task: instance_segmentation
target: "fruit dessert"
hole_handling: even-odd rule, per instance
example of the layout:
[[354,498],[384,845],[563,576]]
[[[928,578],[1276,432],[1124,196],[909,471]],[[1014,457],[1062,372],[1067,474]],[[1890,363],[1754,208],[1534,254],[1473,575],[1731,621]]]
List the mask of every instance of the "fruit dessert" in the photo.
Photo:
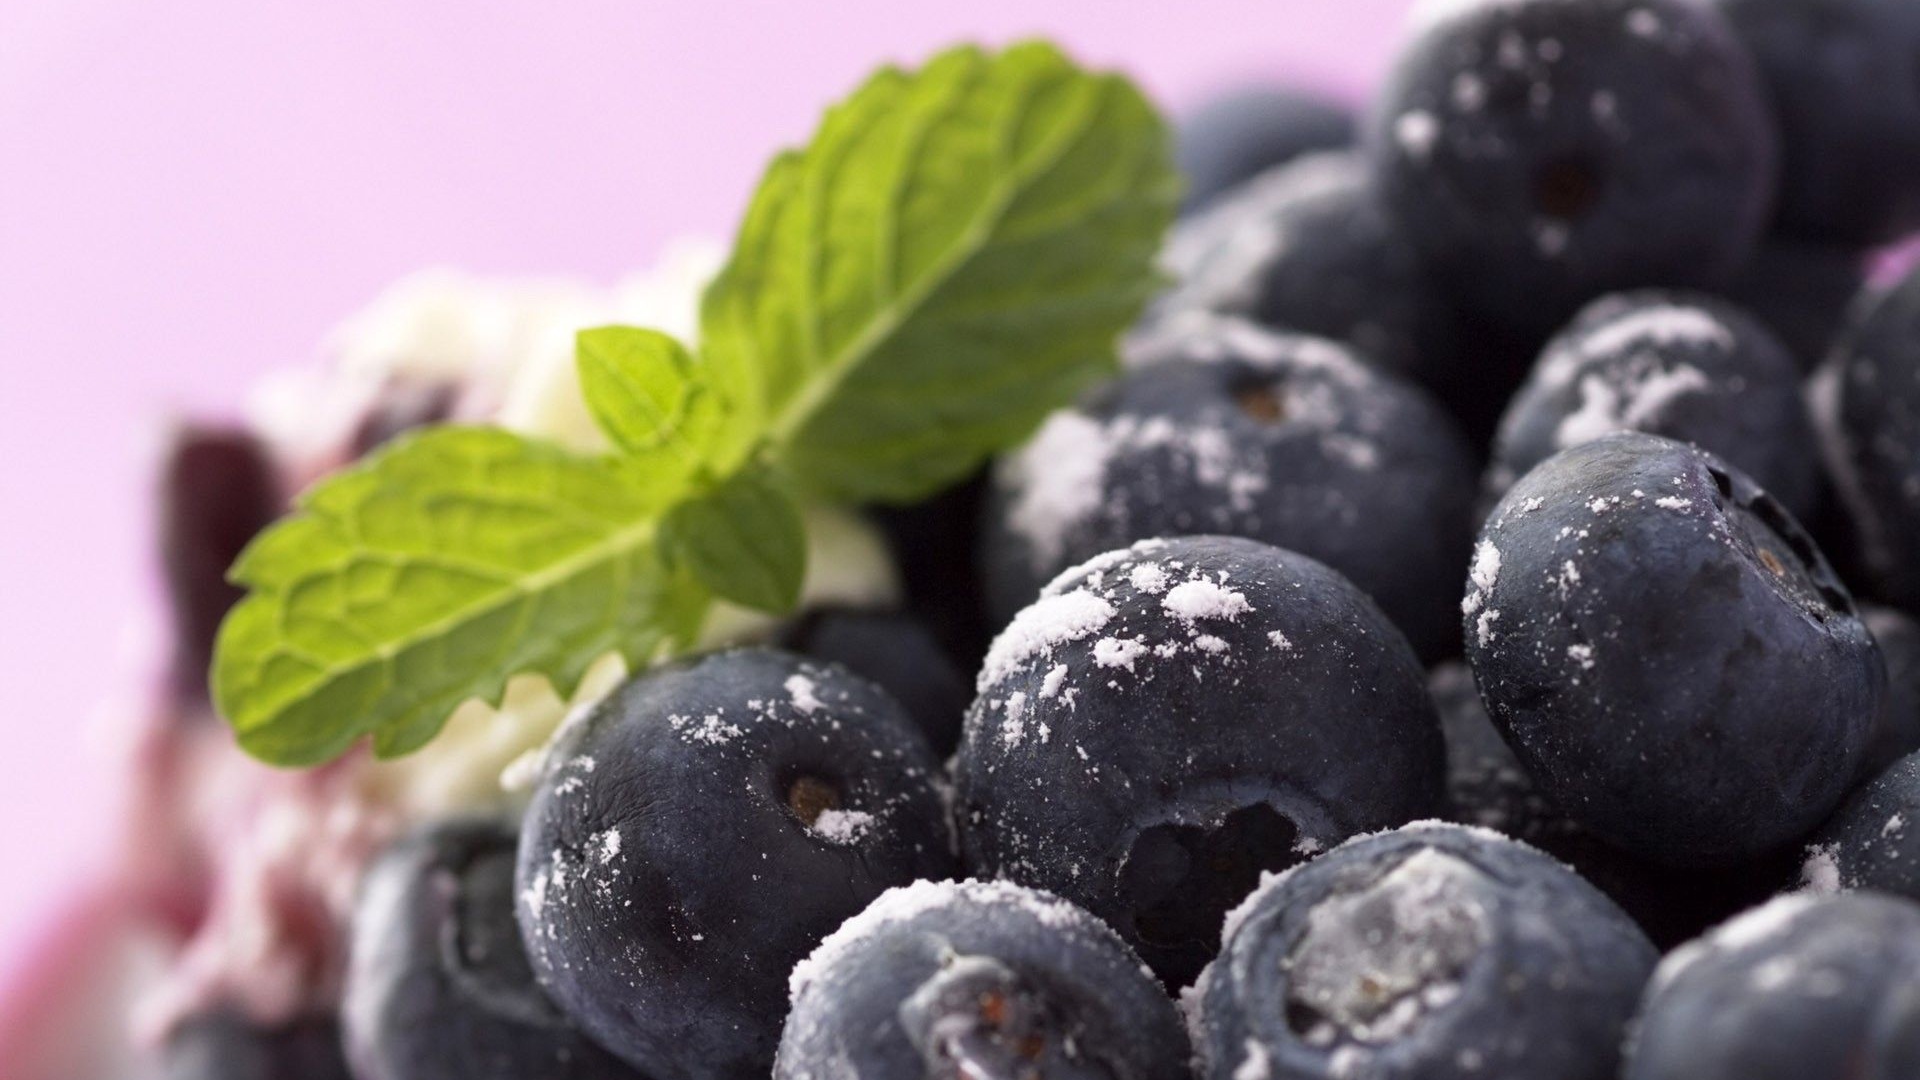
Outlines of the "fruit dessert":
[[181,429],[160,472],[172,648],[127,726],[132,796],[121,868],[55,933],[0,1017],[0,1061],[25,1080],[1069,1080],[1503,1080],[1920,1077],[1920,275],[1882,250],[1912,230],[1920,25],[1905,0],[1447,0],[1419,5],[1390,77],[1358,113],[1294,88],[1249,88],[1169,126],[1133,84],[1040,43],[957,50],[872,76],[767,170],[728,253],[689,248],[618,288],[421,276],[347,324],[317,369],[271,386],[245,424]]

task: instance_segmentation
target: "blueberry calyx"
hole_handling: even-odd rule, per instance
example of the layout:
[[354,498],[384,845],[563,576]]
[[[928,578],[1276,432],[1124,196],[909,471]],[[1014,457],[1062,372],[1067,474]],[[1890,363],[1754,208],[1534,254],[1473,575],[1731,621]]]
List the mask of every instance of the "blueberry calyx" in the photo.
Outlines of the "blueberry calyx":
[[1047,994],[998,960],[986,957],[951,955],[937,972],[902,1002],[898,1013],[902,1028],[929,1068],[928,1076],[961,1080],[1097,1080],[1107,1075],[1082,1057],[1076,1027],[1060,1014]]
[[1712,464],[1706,470],[1712,480],[1715,504],[1739,549],[1766,572],[1763,577],[1780,596],[1822,623],[1835,614],[1854,615],[1853,604],[1809,536],[1772,495]]
[[840,810],[842,801],[840,789],[835,784],[811,774],[801,774],[787,782],[785,801],[789,810],[802,825],[810,829],[814,828],[824,813]]
[[1291,973],[1287,988],[1286,1018],[1289,1029],[1311,1045],[1331,1045],[1337,1041],[1383,1043],[1405,1035],[1427,1011],[1447,1005],[1490,938],[1483,897],[1490,893],[1486,875],[1466,861],[1436,849],[1425,849],[1404,859],[1398,866],[1361,888],[1329,896],[1308,913],[1306,929],[1284,961]]

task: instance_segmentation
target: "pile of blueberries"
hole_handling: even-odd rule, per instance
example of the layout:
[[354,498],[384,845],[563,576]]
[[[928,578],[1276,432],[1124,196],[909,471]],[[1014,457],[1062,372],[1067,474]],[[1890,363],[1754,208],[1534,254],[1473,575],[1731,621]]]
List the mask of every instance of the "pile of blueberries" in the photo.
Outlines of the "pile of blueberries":
[[[359,1080],[586,1078],[842,1080],[1739,1080],[1920,1077],[1920,628],[1920,501],[1920,278],[1885,253],[1920,226],[1920,4],[1912,0],[1461,0],[1427,6],[1366,117],[1291,91],[1242,95],[1192,116],[1179,140],[1192,198],[1166,254],[1176,281],[1125,343],[1126,368],[973,483],[918,506],[879,511],[909,584],[904,611],[814,611],[766,645],[702,655],[638,676],[557,738],[522,823],[442,822],[385,853],[363,881],[340,1024],[348,1072]],[[243,1075],[201,1055],[175,1078]]]

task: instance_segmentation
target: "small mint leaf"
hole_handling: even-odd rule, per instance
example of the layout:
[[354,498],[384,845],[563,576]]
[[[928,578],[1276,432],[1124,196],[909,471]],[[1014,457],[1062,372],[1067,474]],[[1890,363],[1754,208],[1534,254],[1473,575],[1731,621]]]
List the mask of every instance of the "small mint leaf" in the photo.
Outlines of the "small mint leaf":
[[805,529],[796,503],[764,470],[749,467],[702,496],[680,504],[668,516],[666,526],[672,557],[683,562],[696,580],[716,596],[750,608],[775,613],[788,612],[797,602],[805,575],[807,548]]
[[721,433],[724,420],[722,404],[687,348],[668,334],[620,325],[581,330],[577,336],[577,362],[583,394],[594,420],[616,447],[631,456],[669,456],[689,473],[711,463],[707,460]]
[[842,500],[908,501],[931,493],[974,470],[987,456],[1025,437],[1052,410],[1116,365],[1116,342],[1159,282],[1153,263],[1178,195],[1165,126],[1135,88],[1119,76],[1082,71],[1050,46],[1035,42],[992,55],[974,47],[948,51],[914,74],[886,68],[829,113],[806,150],[777,158],[750,205],[731,260],[702,303],[704,357],[763,426],[771,458],[808,488]]
[[544,674],[566,695],[595,658],[616,650],[636,667],[693,638],[709,604],[708,593],[662,558],[656,539],[660,518],[677,492],[633,482],[625,469],[495,429],[442,426],[397,441],[373,457],[320,483],[288,518],[266,531],[238,560],[232,577],[251,591],[221,626],[211,678],[213,699],[249,753],[275,764],[301,765],[327,761],[367,734],[383,757],[407,753],[431,739],[458,705],[473,697],[496,702],[508,677],[524,671]]

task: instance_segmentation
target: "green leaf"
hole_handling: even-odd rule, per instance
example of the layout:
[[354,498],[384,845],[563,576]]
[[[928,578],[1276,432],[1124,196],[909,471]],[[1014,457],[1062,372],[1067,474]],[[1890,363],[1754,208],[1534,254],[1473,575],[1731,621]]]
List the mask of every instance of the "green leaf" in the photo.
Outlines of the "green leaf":
[[764,431],[771,457],[807,487],[837,499],[907,501],[931,494],[1030,432],[1044,416],[1115,365],[1115,341],[1158,284],[1152,264],[1178,195],[1163,124],[1137,90],[1118,76],[1081,71],[1051,47],[1037,42],[990,55],[976,48],[952,49],[913,75],[887,68],[829,113],[808,148],[775,160],[749,208],[732,259],[702,303],[702,345],[716,384]]
[[1081,71],[1048,45],[1027,44],[996,53],[957,48],[912,74],[886,68],[828,113],[810,146],[775,158],[747,212],[730,262],[703,299],[699,356],[664,334],[614,326],[580,333],[577,364],[588,408],[620,453],[591,458],[497,430],[447,427],[422,432],[323,482],[241,556],[233,578],[251,590],[222,626],[212,676],[214,698],[249,753],[281,765],[321,762],[369,735],[378,754],[399,755],[427,743],[465,700],[497,701],[510,676],[539,672],[568,694],[594,659],[616,650],[635,668],[694,641],[715,597],[774,612],[792,607],[805,579],[806,535],[791,487],[819,500],[906,501],[933,493],[1026,436],[1046,414],[1116,365],[1116,341],[1158,283],[1152,265],[1178,194],[1164,127],[1140,94],[1119,76]]
[[508,677],[520,672],[542,672],[566,695],[593,659],[616,650],[637,667],[671,645],[691,641],[710,601],[705,591],[662,558],[655,541],[660,518],[679,492],[637,480],[639,462],[619,466],[493,429],[442,427],[400,440],[375,457],[327,479],[303,498],[295,513],[263,534],[241,557],[231,576],[251,590],[221,627],[211,679],[215,702],[249,753],[279,765],[313,764],[336,756],[365,734],[383,757],[404,754],[430,741],[456,707],[472,697],[496,702]]
[[668,541],[673,557],[684,562],[694,578],[719,597],[747,607],[775,613],[789,611],[797,601],[805,575],[807,552],[806,536],[798,506],[763,469],[747,469],[706,494],[677,506],[667,518]]
[[675,462],[687,476],[702,468],[720,468],[721,443],[729,434],[725,405],[706,379],[706,373],[682,344],[669,335],[652,330],[619,326],[581,330],[577,335],[577,362],[583,394],[595,421],[616,447],[630,455],[647,457],[663,451],[661,466]]

